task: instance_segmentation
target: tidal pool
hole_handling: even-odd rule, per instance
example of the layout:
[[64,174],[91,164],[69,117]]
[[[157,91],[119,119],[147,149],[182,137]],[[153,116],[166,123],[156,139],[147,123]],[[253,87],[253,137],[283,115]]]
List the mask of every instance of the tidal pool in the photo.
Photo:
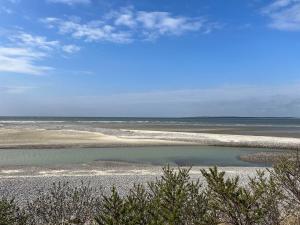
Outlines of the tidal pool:
[[263,151],[275,151],[270,149],[248,148],[227,147],[207,146],[181,146],[173,147],[147,147],[113,148],[78,148],[72,149],[4,149],[0,150],[0,166],[50,166],[72,164],[76,164],[89,163],[97,161],[110,161],[121,162],[138,163],[158,165],[164,165],[166,164],[182,166],[210,166],[214,165],[221,166],[271,166],[267,163],[257,163],[240,161],[239,156],[244,154],[255,153]]

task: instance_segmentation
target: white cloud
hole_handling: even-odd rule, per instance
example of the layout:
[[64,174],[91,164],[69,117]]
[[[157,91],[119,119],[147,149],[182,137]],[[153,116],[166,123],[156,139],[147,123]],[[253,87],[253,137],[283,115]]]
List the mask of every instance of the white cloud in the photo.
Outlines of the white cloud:
[[18,34],[10,36],[9,39],[14,42],[18,45],[22,46],[26,46],[32,48],[37,48],[45,50],[51,50],[54,48],[55,48],[59,47],[60,43],[59,41],[51,41],[47,40],[47,38],[43,36],[34,36],[30,34],[23,32],[19,32]]
[[6,31],[7,41],[4,45],[0,45],[0,72],[13,73],[17,73],[37,75],[44,74],[54,69],[54,68],[47,66],[40,65],[40,61],[44,60],[46,58],[51,56],[55,53],[65,52],[69,54],[75,53],[79,51],[81,47],[74,45],[63,44],[59,41],[55,40],[48,40],[48,38],[44,36],[38,36],[34,35],[21,31]]
[[115,24],[117,26],[126,26],[132,28],[136,27],[137,26],[137,22],[133,12],[130,8],[125,8],[120,11],[122,12],[111,12],[110,14],[111,18],[115,17],[114,25]]
[[53,27],[56,25],[61,33],[64,34],[70,33],[74,38],[82,38],[88,41],[108,41],[118,43],[126,43],[132,41],[129,33],[125,31],[119,31],[114,27],[108,24],[104,24],[100,21],[92,21],[86,24],[80,24],[79,22],[71,21],[66,21],[56,18],[47,18],[43,21]]
[[264,12],[266,13],[278,10],[284,7],[288,6],[293,2],[295,1],[292,0],[274,0],[274,1],[263,9]]
[[61,34],[70,34],[75,38],[81,38],[87,41],[106,41],[118,43],[128,43],[137,40],[151,40],[156,39],[162,36],[181,35],[188,32],[197,32],[207,33],[216,28],[216,23],[210,23],[202,18],[196,18],[181,16],[174,16],[168,12],[150,11],[152,12],[142,11],[137,11],[132,7],[126,7],[128,8],[123,8],[118,11],[113,11],[103,16],[100,20],[96,20],[84,23],[77,20],[65,20],[57,18],[46,18],[41,21],[47,24],[49,28],[57,28]]
[[171,14],[167,12],[148,12],[142,11],[137,13],[137,15],[136,20],[141,23],[142,28],[147,32],[148,32],[149,37],[154,37],[162,35],[179,35],[189,31],[196,31],[200,29],[203,25],[203,21],[199,19],[195,19],[184,17],[175,17],[171,16]]
[[62,51],[69,53],[74,53],[78,52],[81,48],[79,46],[73,45],[67,45],[69,44],[63,45],[60,41],[56,40],[49,40],[44,36],[36,36],[28,33],[22,32],[17,32],[17,34],[10,35],[8,38],[13,44],[17,46],[22,47],[33,49],[37,49],[48,54],[53,50]]
[[52,3],[60,3],[70,5],[70,6],[78,4],[90,4],[91,2],[91,0],[47,0],[47,2]]
[[125,8],[121,8],[120,10],[111,12],[108,14],[108,18],[113,21],[116,26],[120,29],[119,26],[127,27],[131,32],[135,32],[135,34],[142,34],[140,38],[150,39],[159,37],[165,35],[181,35],[188,32],[196,32],[196,31],[205,33],[217,28],[218,28],[217,23],[212,23],[208,21],[201,17],[191,17],[176,15],[171,14],[170,12],[158,11],[138,11],[131,7],[127,7]]
[[38,51],[25,48],[21,48],[3,47],[0,46],[0,72],[18,73],[27,74],[38,75],[43,74],[53,69],[53,68],[45,66],[41,66],[36,64],[37,62],[38,61],[45,57],[44,53]]
[[262,10],[263,14],[267,15],[271,20],[269,26],[275,29],[281,30],[294,31],[300,31],[300,0],[275,0],[273,3],[267,6]]
[[74,53],[80,51],[81,48],[79,46],[73,45],[64,45],[62,48],[64,52],[72,54],[70,53]]

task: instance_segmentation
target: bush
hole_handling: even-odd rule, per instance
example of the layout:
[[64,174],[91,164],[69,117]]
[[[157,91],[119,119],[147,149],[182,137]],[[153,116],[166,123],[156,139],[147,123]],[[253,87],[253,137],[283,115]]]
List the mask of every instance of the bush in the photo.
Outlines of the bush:
[[277,186],[281,193],[283,194],[282,203],[286,215],[291,216],[297,217],[300,224],[300,215],[299,217],[300,211],[300,159],[297,151],[296,157],[292,158],[284,158],[278,163],[274,166],[273,170],[269,170],[271,177],[277,184]]
[[103,199],[101,203],[100,204],[99,213],[95,218],[96,222],[100,225],[116,225],[125,224],[126,212],[127,211],[125,205],[124,201],[119,195],[114,186],[111,191],[111,195],[107,196],[103,195]]
[[216,225],[222,223],[229,225],[281,225],[285,224],[294,225],[299,224],[300,196],[300,164],[298,160],[283,160],[272,169],[267,177],[263,171],[258,171],[255,177],[249,178],[249,182],[244,186],[240,184],[238,176],[227,178],[225,172],[220,172],[216,167],[201,171],[206,181],[207,186],[203,187],[199,181],[190,178],[188,169],[179,168],[178,171],[173,169],[168,166],[163,168],[163,174],[160,179],[145,185],[135,185],[126,196],[121,196],[115,187],[111,188],[111,193],[97,196],[95,190],[88,185],[82,184],[78,187],[73,187],[67,183],[57,183],[47,190],[41,190],[36,199],[28,203],[24,209],[18,208],[13,200],[0,199],[0,225],[86,225],[90,224],[109,225]]
[[92,220],[95,214],[95,207],[97,199],[94,195],[94,190],[88,186],[83,185],[83,183],[78,187],[72,187],[66,182],[62,183],[58,183],[54,183],[52,187],[48,191],[42,190],[34,201],[28,202],[27,206],[27,210],[30,216],[29,218],[30,224],[56,225],[75,224],[82,225]]
[[177,172],[169,167],[165,167],[163,170],[163,175],[160,179],[148,184],[148,193],[143,185],[137,185],[132,189],[127,197],[121,198],[114,187],[110,196],[103,196],[103,200],[96,220],[99,225],[120,225],[118,224],[127,225],[183,225],[187,224],[192,225],[196,225],[215,224],[214,217],[211,217],[208,211],[208,200],[204,194],[200,191],[200,186],[199,182],[191,182],[189,175],[189,170],[181,169]]
[[131,225],[148,225],[151,220],[152,216],[150,212],[151,207],[149,194],[148,194],[143,185],[134,185],[133,189],[131,189],[128,195],[125,199],[126,219],[126,224]]
[[225,172],[219,172],[217,167],[208,169],[210,171],[201,170],[202,174],[205,178],[207,182],[207,194],[210,199],[210,207],[215,210],[219,222],[235,225],[253,225],[257,224],[272,225],[280,224],[278,205],[280,199],[280,195],[274,182],[272,179],[267,180],[264,176],[264,173],[258,171],[257,177],[250,180],[248,188],[239,185],[239,177],[229,178],[225,179]]
[[168,166],[168,167],[163,168],[163,175],[160,180],[158,180],[149,184],[150,192],[150,212],[152,216],[152,220],[150,224],[167,224],[174,225],[172,224],[181,225],[188,224],[192,225],[213,224],[215,223],[214,218],[209,215],[211,215],[208,206],[208,199],[201,190],[201,186],[199,181],[194,182],[190,180],[189,169],[180,169],[176,172]]
[[26,214],[17,207],[13,199],[9,200],[5,198],[1,198],[0,201],[0,225],[25,225],[27,221],[27,217]]

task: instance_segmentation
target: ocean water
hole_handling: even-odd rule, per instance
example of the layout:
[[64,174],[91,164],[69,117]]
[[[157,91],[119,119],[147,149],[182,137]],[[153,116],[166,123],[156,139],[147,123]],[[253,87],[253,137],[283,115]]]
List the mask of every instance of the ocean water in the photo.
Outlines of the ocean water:
[[0,123],[5,123],[22,122],[26,123],[53,122],[79,122],[109,123],[128,123],[161,124],[179,124],[194,125],[229,126],[269,126],[296,127],[300,127],[300,118],[286,117],[193,117],[175,118],[143,117],[0,117]]
[[0,127],[11,126],[25,126],[27,125],[45,128],[58,129],[61,127],[68,127],[74,129],[81,129],[95,131],[99,128],[108,129],[126,129],[159,130],[204,133],[232,134],[251,135],[273,136],[286,137],[295,137],[300,138],[300,118],[276,117],[204,117],[182,118],[163,118],[129,117],[0,117]]
[[[0,127],[34,127],[46,129],[71,129],[95,131],[110,134],[117,134],[123,129],[160,130],[188,132],[196,132],[226,134],[257,135],[287,137],[295,137],[300,138],[300,118],[266,118],[244,117],[206,117],[184,118],[139,118],[133,117],[129,118],[119,117],[0,117]],[[82,163],[88,163],[100,161],[120,161],[138,163],[145,163],[161,165],[169,163],[176,165],[207,165],[230,166],[265,166],[269,164],[250,163],[239,160],[240,155],[264,151],[267,149],[245,148],[212,147],[202,146],[196,147],[189,146],[185,147],[156,147],[134,148],[111,148],[89,149],[20,149],[0,150],[0,166],[19,165],[48,165]]]
[[174,146],[172,147],[146,147],[124,148],[96,148],[74,149],[14,149],[0,150],[0,166],[56,166],[73,164],[94,163],[100,161],[108,161],[119,162],[136,163],[156,165],[166,165],[166,164],[182,166],[211,166],[215,165],[220,166],[271,166],[267,163],[253,163],[241,161],[238,156],[242,155],[264,151],[272,151],[267,149],[226,147],[206,146],[184,146],[178,147]]

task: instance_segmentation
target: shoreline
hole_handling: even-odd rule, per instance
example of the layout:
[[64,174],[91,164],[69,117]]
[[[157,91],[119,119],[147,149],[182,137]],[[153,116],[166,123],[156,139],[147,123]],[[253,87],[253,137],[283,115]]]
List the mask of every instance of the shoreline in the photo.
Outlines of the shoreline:
[[[98,174],[94,172],[86,171],[90,174],[80,174],[62,175],[59,170],[55,171],[58,175],[52,174],[46,174],[42,170],[43,174],[39,176],[14,176],[0,177],[0,195],[4,195],[10,197],[16,197],[17,204],[23,204],[30,200],[34,199],[40,190],[46,190],[54,184],[52,183],[63,182],[68,182],[70,185],[75,186],[82,184],[89,185],[91,188],[103,191],[107,193],[109,192],[112,186],[114,186],[119,190],[121,195],[127,194],[134,184],[146,184],[149,182],[154,181],[162,175],[162,167],[140,166],[132,166],[120,165],[114,170],[108,168],[100,170]],[[255,176],[257,169],[267,171],[266,168],[258,167],[217,167],[222,171],[226,171],[226,177],[232,177],[238,175],[240,178],[239,182],[243,185],[247,184],[249,177]],[[193,167],[190,173],[190,177],[195,180],[199,178],[200,182],[205,181],[200,172],[200,169],[206,169],[210,167]]]
[[[0,166],[0,179],[21,178],[48,177],[73,177],[84,176],[88,177],[97,176],[119,176],[134,175],[138,176],[149,175],[160,175],[163,167],[167,165],[157,165],[149,163],[139,163],[116,161],[108,161],[103,160],[87,163],[77,163],[65,164],[32,166],[28,165],[20,165]],[[239,172],[239,168],[245,172],[249,169],[251,171],[259,169],[264,169],[270,167],[264,165],[262,166],[230,166],[219,166],[217,167],[227,171]],[[173,168],[191,168],[191,174],[199,174],[201,168],[210,168],[215,165],[202,165],[204,166],[197,165],[191,166],[181,165],[183,166],[169,164]]]

